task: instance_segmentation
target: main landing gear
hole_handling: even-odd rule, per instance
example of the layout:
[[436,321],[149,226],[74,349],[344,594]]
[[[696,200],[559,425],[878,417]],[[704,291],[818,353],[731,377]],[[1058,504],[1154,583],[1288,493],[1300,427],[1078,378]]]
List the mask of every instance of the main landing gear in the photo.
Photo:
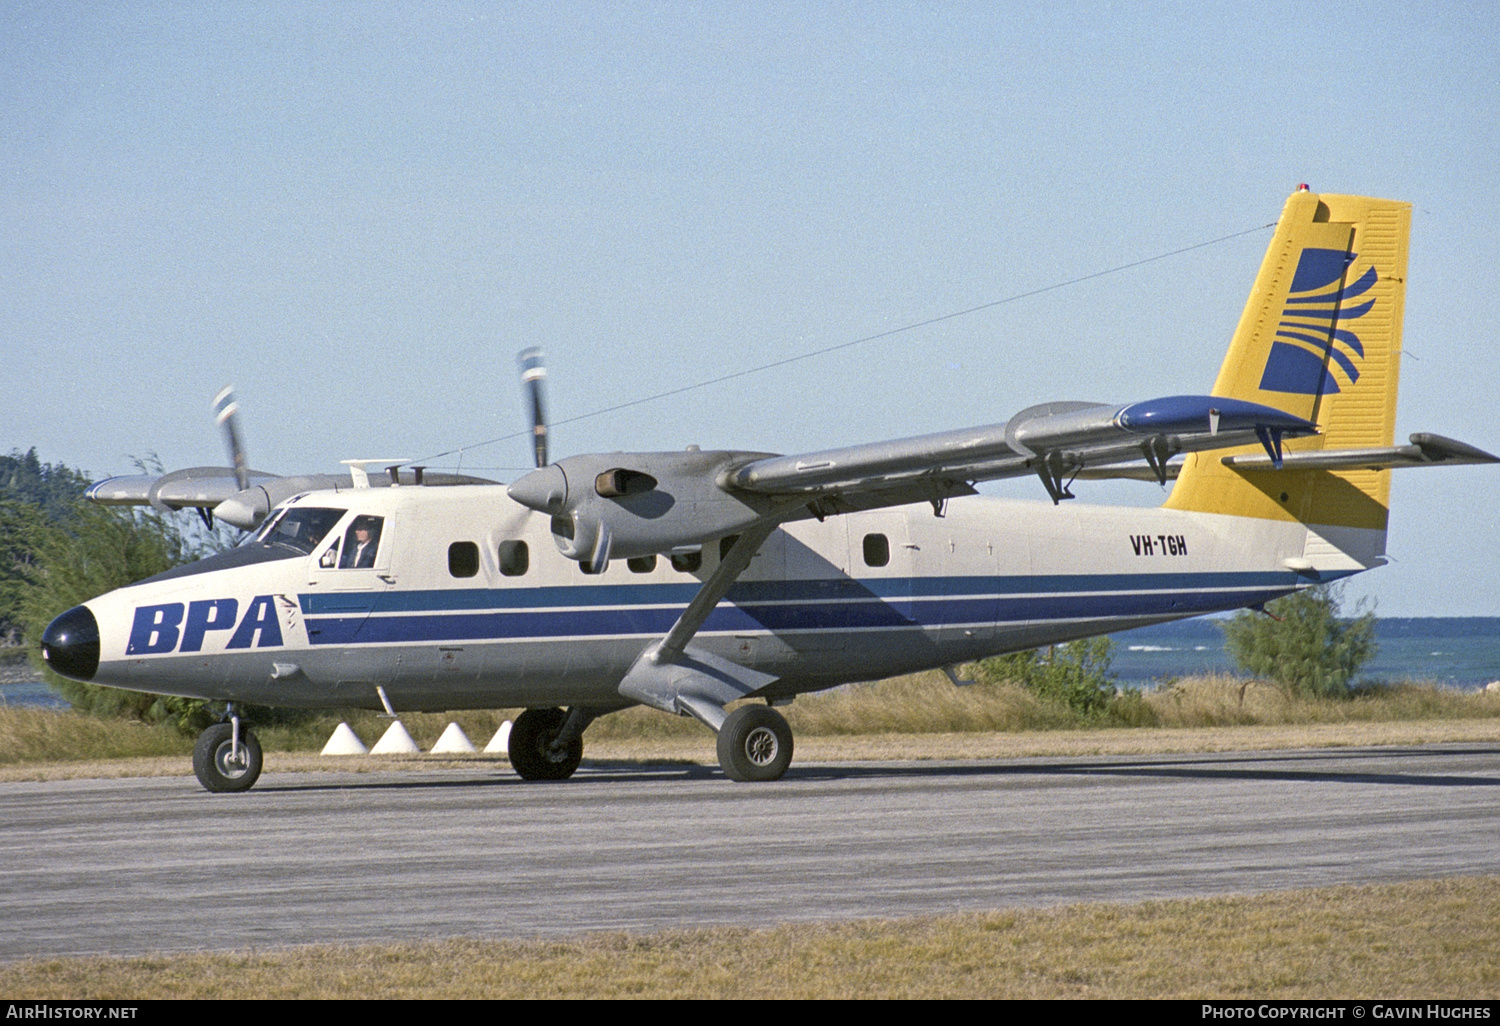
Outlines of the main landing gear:
[[246,791],[255,784],[262,770],[262,751],[259,741],[251,731],[242,727],[238,716],[232,716],[231,722],[215,724],[202,732],[194,748],[193,763],[195,773],[205,790],[216,793]]
[[[513,722],[508,743],[508,753],[511,764],[521,778],[530,781],[567,779],[575,772],[581,762],[583,751],[582,730],[593,717],[576,710],[566,712],[559,708],[537,708],[524,710]],[[581,718],[582,724],[569,722]]]
[[781,714],[769,706],[745,705],[735,710],[724,719],[717,736],[717,752],[721,767],[729,779],[741,782],[777,781],[786,771],[793,756],[793,737],[788,723]]
[[[514,720],[509,738],[509,759],[517,774],[526,781],[555,781],[570,778],[581,763],[583,752],[582,732],[597,714],[577,707],[565,711],[560,708],[530,708]],[[793,735],[785,718],[771,706],[744,705],[725,716],[717,729],[717,753],[722,770],[729,779],[742,782],[774,781],[784,776],[793,756]],[[709,717],[703,721],[712,727]]]

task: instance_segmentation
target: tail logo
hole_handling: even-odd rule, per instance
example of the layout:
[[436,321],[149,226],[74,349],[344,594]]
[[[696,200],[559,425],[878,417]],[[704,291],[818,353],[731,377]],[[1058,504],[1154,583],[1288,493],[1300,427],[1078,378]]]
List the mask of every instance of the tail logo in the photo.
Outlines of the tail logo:
[[1365,294],[1379,280],[1373,265],[1349,286],[1342,285],[1348,267],[1358,255],[1340,250],[1309,248],[1303,249],[1260,385],[1260,390],[1307,395],[1334,394],[1341,391],[1338,377],[1333,372],[1337,366],[1349,386],[1359,379],[1358,362],[1364,359],[1364,348],[1357,334],[1346,325],[1368,314],[1376,302],[1373,298],[1348,306],[1344,304]]

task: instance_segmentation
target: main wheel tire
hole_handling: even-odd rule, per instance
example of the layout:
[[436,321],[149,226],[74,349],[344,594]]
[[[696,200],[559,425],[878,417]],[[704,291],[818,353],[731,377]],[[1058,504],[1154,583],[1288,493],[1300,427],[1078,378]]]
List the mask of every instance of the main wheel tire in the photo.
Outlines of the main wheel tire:
[[514,720],[508,742],[509,760],[517,773],[523,780],[562,780],[571,777],[580,764],[583,753],[583,738],[575,738],[562,752],[552,752],[551,747],[568,716],[562,708],[526,709]]
[[721,768],[730,779],[742,782],[775,781],[786,772],[793,756],[793,736],[787,721],[779,712],[767,706],[746,704],[729,714],[718,732],[717,750]]
[[195,773],[205,789],[214,793],[237,792],[247,790],[255,784],[262,770],[263,761],[260,743],[251,731],[242,728],[240,732],[238,758],[234,750],[232,724],[220,722],[203,731],[195,746],[193,760]]

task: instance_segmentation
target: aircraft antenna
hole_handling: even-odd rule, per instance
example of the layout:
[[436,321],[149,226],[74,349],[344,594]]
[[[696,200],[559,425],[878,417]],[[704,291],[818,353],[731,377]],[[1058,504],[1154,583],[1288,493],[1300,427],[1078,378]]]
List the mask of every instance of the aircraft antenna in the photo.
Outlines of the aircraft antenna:
[[[559,424],[569,424],[620,411],[726,382],[970,315],[1177,256],[1276,227],[1273,222],[1022,292],[1003,298],[759,365],[566,418]],[[539,439],[539,466],[544,465],[547,424],[533,409],[533,432]],[[519,437],[521,432],[513,433],[466,445],[464,449],[480,448]],[[460,451],[452,449],[422,458],[429,463]],[[536,381],[545,378],[545,370],[540,365],[541,350],[527,350],[522,353],[536,352],[540,374]],[[533,395],[540,396],[540,385]]]

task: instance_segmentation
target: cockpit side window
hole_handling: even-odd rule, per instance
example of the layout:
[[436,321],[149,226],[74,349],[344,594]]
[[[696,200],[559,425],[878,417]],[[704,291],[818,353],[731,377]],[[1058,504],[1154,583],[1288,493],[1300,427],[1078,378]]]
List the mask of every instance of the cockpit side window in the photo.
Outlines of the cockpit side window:
[[370,515],[360,515],[353,520],[344,537],[342,552],[338,562],[339,568],[374,568],[383,526],[384,518]]
[[267,522],[253,538],[256,543],[266,545],[287,545],[309,555],[345,514],[346,510],[314,507],[289,507]]

